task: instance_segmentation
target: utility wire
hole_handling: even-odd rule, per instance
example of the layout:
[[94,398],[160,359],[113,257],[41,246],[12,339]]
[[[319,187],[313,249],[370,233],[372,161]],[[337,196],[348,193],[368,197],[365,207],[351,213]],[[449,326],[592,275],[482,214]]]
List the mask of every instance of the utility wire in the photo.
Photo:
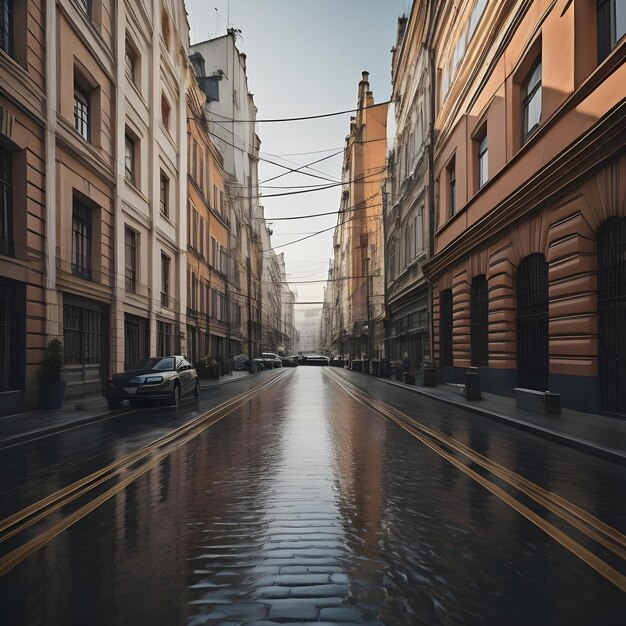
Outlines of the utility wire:
[[221,115],[212,111],[208,111],[209,115],[214,115],[221,118],[225,122],[250,123],[268,123],[287,122],[307,120],[318,119],[341,115],[379,107],[390,104],[394,101],[391,100],[381,102],[370,106],[357,108],[309,116],[303,116],[288,118],[259,119],[247,120],[239,120]]
[[[312,234],[298,239],[290,242],[273,247],[271,250],[275,250],[279,248],[285,247],[305,240],[317,235],[333,230],[342,225],[348,222],[359,218],[359,216],[356,216],[349,218],[340,223],[333,226],[316,232]],[[382,216],[371,216],[366,219],[382,219]]]
[[256,196],[244,197],[245,200],[254,199],[264,199],[269,198],[303,194],[304,193],[310,193],[333,188],[347,184],[362,182],[383,172],[386,170],[386,166],[381,166],[379,171],[377,171],[357,179],[350,180],[317,187],[312,189],[304,189],[299,191],[295,191],[271,194],[261,194]]
[[[336,147],[322,150],[301,152],[302,153],[290,153],[279,155],[273,154],[265,151],[261,151],[262,153],[275,158],[283,158],[291,156],[299,156],[317,154],[339,150],[343,153],[344,147]],[[385,141],[388,139],[385,137],[382,138],[360,141],[359,144],[371,143],[381,141]]]
[[[291,173],[299,172],[304,169],[311,169],[310,166],[321,162],[342,154],[343,154],[343,150],[341,150],[333,153],[324,157],[311,162],[311,163],[302,166],[295,169],[291,169]],[[281,174],[265,180],[258,184],[266,183],[286,175],[286,173]]]
[[371,208],[380,207],[383,203],[379,203],[363,206],[362,205],[377,196],[379,192],[375,192],[370,196],[357,204],[334,211],[300,216],[278,217],[272,217],[254,218],[252,219],[264,220],[268,222],[313,218],[321,216],[332,215]]
[[[209,135],[218,139],[225,144],[234,148],[242,152],[246,152],[246,150],[230,142],[216,134],[208,130]],[[287,172],[290,173],[296,171],[292,168],[259,156],[259,160],[275,165],[289,171]],[[300,171],[301,174],[320,179],[329,181],[334,183],[336,180],[325,177],[320,176],[310,173],[304,171]],[[272,178],[267,180],[273,180]]]

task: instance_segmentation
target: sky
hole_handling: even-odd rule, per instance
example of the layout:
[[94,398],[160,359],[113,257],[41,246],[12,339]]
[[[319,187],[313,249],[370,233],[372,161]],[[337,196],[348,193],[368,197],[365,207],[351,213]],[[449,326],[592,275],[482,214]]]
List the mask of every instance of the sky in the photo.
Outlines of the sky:
[[[192,44],[225,34],[227,25],[241,31],[237,41],[237,48],[247,55],[248,86],[257,107],[259,120],[317,115],[355,108],[362,70],[368,71],[375,102],[389,101],[391,90],[391,49],[394,45],[398,17],[411,9],[409,0],[226,0],[186,0]],[[339,210],[340,186],[318,191],[310,191],[310,187],[332,183],[298,173],[285,175],[260,186],[267,224],[273,230],[272,245],[277,253],[284,252],[287,275],[291,288],[297,292],[299,302],[317,302],[323,299],[324,282],[304,284],[300,281],[326,280],[332,253],[332,234],[338,216],[332,215],[309,219],[280,220],[276,219]],[[261,140],[261,157],[295,168],[311,164],[310,173],[339,181],[341,176],[342,151],[349,129],[350,113],[316,120],[258,124],[257,132]],[[261,183],[287,171],[262,160],[259,164],[259,179]],[[283,245],[324,229],[329,230],[298,243]],[[267,196],[303,190],[305,185],[309,187],[305,193],[276,197]],[[316,164],[311,163],[324,157],[328,158]]]

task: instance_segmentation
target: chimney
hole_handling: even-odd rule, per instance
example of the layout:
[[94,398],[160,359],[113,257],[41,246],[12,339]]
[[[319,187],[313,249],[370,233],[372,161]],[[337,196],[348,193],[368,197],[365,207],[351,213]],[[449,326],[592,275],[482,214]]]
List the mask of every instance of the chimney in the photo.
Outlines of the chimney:
[[406,29],[408,19],[406,15],[402,15],[402,16],[398,18],[397,28],[397,32],[396,47],[400,46],[403,40]]
[[358,108],[361,108],[365,106],[365,100],[368,93],[372,93],[369,90],[369,72],[363,70],[362,75],[362,79],[359,84]]

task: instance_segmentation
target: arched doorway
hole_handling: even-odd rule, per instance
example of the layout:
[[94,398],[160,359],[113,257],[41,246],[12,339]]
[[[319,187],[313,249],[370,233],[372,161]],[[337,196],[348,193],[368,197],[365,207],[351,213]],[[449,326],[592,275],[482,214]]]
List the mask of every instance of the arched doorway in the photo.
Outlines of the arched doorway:
[[597,236],[598,274],[597,296],[598,306],[598,358],[602,409],[609,412],[626,414],[626,218],[609,220],[601,227]]
[[549,383],[548,293],[548,266],[543,254],[532,254],[522,259],[517,272],[517,305],[516,314],[517,366],[517,386],[537,390],[547,390]]

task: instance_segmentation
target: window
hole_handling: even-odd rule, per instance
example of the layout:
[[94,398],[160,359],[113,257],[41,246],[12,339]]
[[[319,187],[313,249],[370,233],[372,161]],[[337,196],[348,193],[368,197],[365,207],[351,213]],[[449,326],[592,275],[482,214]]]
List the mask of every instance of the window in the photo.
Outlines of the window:
[[170,32],[169,21],[166,13],[162,13],[162,34],[165,46],[169,51],[170,43]]
[[539,125],[541,117],[542,92],[541,88],[542,80],[542,64],[540,58],[534,64],[526,80],[523,85],[522,96],[523,141],[525,142],[535,131]]
[[449,217],[455,216],[456,210],[456,176],[455,157],[453,157],[449,164],[447,168],[448,186],[448,197]]
[[127,227],[126,226],[125,233],[125,276],[126,292],[131,293],[136,293],[137,273],[137,233],[133,230]]
[[598,62],[601,63],[611,52],[626,33],[626,0],[597,0],[597,30]]
[[78,0],[78,4],[79,6],[87,17],[91,17],[91,4],[92,4],[91,0]]
[[13,39],[12,35],[13,29],[13,4],[12,0],[0,0],[0,49],[12,56],[13,54]]
[[160,213],[166,217],[169,217],[169,180],[162,170],[160,176]]
[[168,101],[166,97],[162,93],[161,104],[161,119],[163,124],[165,128],[169,130],[170,126],[170,114],[171,108]]
[[125,136],[125,178],[134,185],[136,185],[136,169],[135,140],[127,133]]
[[173,351],[173,332],[172,330],[173,326],[171,323],[157,322],[157,356],[164,356],[171,355]]
[[14,252],[13,229],[13,212],[12,189],[12,156],[11,152],[0,149],[0,254],[8,256],[13,256]]
[[125,50],[125,69],[133,84],[137,85],[137,53],[128,39],[126,39]]
[[477,139],[478,147],[478,159],[477,166],[478,182],[478,190],[488,181],[488,147],[486,127],[481,138]]
[[72,249],[71,253],[72,273],[76,275],[91,280],[92,235],[92,212],[90,207],[76,198],[73,201],[72,226]]
[[89,94],[78,85],[74,84],[74,126],[77,131],[86,141],[90,141],[90,113]]
[[165,307],[169,307],[169,289],[170,267],[170,258],[166,255],[162,253],[161,256],[161,306]]

